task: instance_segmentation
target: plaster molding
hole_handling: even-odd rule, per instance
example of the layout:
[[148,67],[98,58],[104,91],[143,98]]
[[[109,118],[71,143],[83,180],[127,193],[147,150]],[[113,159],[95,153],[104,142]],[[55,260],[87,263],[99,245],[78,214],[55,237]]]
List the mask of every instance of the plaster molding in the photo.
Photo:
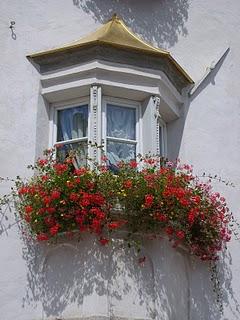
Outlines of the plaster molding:
[[183,97],[175,89],[167,79],[161,72],[156,73],[146,69],[140,70],[121,66],[105,64],[99,61],[95,61],[86,65],[82,68],[78,67],[46,75],[41,78],[42,88],[42,94],[48,102],[53,103],[65,100],[89,95],[89,88],[96,85],[101,86],[103,95],[109,96],[122,97],[133,100],[142,101],[151,96],[161,96],[161,112],[165,121],[171,121],[179,118],[179,109],[185,101]]

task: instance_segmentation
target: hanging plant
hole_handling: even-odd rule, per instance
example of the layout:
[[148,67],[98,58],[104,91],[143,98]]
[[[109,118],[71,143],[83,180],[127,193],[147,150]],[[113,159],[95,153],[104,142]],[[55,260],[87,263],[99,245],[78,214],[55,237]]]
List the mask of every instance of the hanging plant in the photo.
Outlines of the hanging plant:
[[192,254],[197,256],[202,260],[216,260],[219,252],[231,238],[229,223],[231,217],[224,198],[218,193],[214,193],[209,183],[202,183],[199,178],[193,175],[191,166],[169,162],[158,157],[139,157],[138,161],[121,162],[114,166],[114,171],[109,169],[108,160],[104,157],[101,164],[90,168],[86,166],[78,168],[74,166],[74,155],[70,155],[63,163],[56,161],[52,150],[47,150],[44,158],[38,160],[34,166],[30,166],[35,172],[34,176],[25,182],[18,177],[13,193],[18,214],[33,237],[38,241],[47,241],[57,238],[59,234],[67,234],[88,232],[96,234],[101,244],[106,245],[110,242],[112,235],[119,230],[127,230],[127,241],[136,234],[148,234],[153,238],[163,234],[167,236],[174,247],[183,246]]

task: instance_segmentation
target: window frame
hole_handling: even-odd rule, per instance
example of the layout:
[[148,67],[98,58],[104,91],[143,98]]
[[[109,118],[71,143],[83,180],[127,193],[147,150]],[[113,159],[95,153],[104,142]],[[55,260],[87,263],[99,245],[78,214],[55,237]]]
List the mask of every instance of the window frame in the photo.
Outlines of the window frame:
[[[136,161],[137,159],[137,155],[142,153],[142,138],[141,140],[142,132],[142,124],[141,126],[142,118],[142,104],[138,101],[121,98],[106,96],[102,95],[102,112],[101,121],[102,129],[101,127],[103,148],[105,154],[107,154],[107,104],[115,105],[121,107],[132,108],[136,110],[136,127],[135,125],[136,133],[136,139],[134,140],[129,139],[129,144],[134,144],[133,141],[136,141]],[[122,139],[118,138],[120,139],[116,139],[116,141],[123,142],[128,142],[128,139]],[[113,139],[111,140],[114,140],[114,136]]]
[[[83,98],[73,99],[69,100],[51,104],[50,107],[50,132],[49,147],[52,148],[58,146],[56,145],[75,143],[83,141],[85,141],[89,142],[90,122],[91,115],[90,104],[90,98],[88,97],[81,97]],[[57,141],[58,118],[58,111],[61,110],[68,109],[76,107],[85,106],[83,105],[87,105],[88,109],[88,133],[87,137],[71,139],[69,140]]]
[[[91,120],[93,116],[93,112],[91,106],[91,99],[90,95],[79,98],[64,100],[60,102],[52,103],[49,106],[49,148],[53,148],[61,144],[65,144],[76,143],[82,141],[87,141],[88,144],[91,139],[91,135],[90,135],[92,123]],[[144,143],[143,139],[144,135],[143,128],[143,104],[139,101],[109,96],[102,94],[101,99],[101,107],[100,105],[101,114],[100,121],[96,124],[100,127],[98,132],[101,132],[101,139],[105,155],[107,152],[106,147],[107,149],[107,104],[130,108],[134,108],[136,111],[136,159],[138,154],[143,154],[144,147]],[[58,118],[57,120],[58,111],[84,105],[88,105],[88,136],[85,138],[78,138],[69,140],[61,141],[57,142],[57,132]],[[159,118],[157,126],[161,127],[162,135],[158,131],[158,138],[159,142],[158,147],[160,156],[167,157],[167,124],[163,119]],[[149,127],[152,130],[158,130],[153,124],[149,122]],[[162,155],[160,153],[162,147]],[[120,143],[121,139],[118,140]]]
[[[167,157],[167,125],[165,121],[160,118],[158,121],[158,125],[162,132],[161,136],[159,134],[158,138],[159,144],[159,155],[162,157]],[[162,147],[162,151],[161,153],[161,149]],[[158,130],[160,130],[159,128]],[[161,137],[161,141],[160,140]]]

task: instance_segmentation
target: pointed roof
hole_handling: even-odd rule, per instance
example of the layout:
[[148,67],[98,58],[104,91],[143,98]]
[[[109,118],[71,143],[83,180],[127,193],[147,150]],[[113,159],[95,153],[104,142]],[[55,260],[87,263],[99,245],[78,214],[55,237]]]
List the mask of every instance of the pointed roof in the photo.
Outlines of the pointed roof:
[[51,56],[58,53],[65,52],[72,49],[76,49],[86,47],[93,45],[108,45],[119,48],[141,52],[150,55],[165,57],[174,65],[189,84],[193,84],[194,82],[190,77],[184,70],[175,60],[168,51],[158,48],[152,46],[141,39],[134,34],[116,14],[114,14],[111,19],[94,32],[80,39],[64,45],[60,47],[28,55],[27,57],[32,59],[37,58],[42,58]]
[[145,42],[139,38],[128,29],[123,20],[119,18],[115,13],[110,20],[94,32],[80,39],[64,45],[60,47],[44,51],[29,55],[29,57],[33,58],[35,57],[62,51],[95,43],[102,43],[135,49],[142,50],[163,55],[167,55],[170,53],[165,50],[156,48]]

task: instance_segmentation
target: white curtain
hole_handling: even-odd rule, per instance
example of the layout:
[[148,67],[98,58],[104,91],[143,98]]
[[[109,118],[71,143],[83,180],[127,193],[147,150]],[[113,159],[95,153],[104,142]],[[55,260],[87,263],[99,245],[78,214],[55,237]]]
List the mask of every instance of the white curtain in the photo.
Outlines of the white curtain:
[[107,136],[111,137],[128,139],[133,140],[137,139],[136,138],[136,109],[134,108],[130,108],[111,105],[107,105]]
[[61,110],[58,111],[58,127],[57,138],[58,142],[60,141],[64,141],[78,138],[82,138],[86,137],[86,141],[77,142],[73,143],[68,143],[57,149],[57,156],[60,161],[64,161],[67,156],[71,150],[75,150],[77,152],[75,158],[77,168],[86,164],[87,150],[87,145],[88,123],[88,105],[76,107]]
[[136,145],[131,143],[116,141],[111,140],[111,137],[121,139],[127,139],[135,141],[136,139],[136,108],[131,108],[118,106],[107,104],[107,137],[108,135],[107,144],[107,154],[109,162],[113,164],[122,160],[128,161],[136,158]]
[[87,137],[88,125],[88,106],[81,106],[79,107],[75,107],[62,110],[58,110],[58,129],[57,140],[60,141],[64,141],[78,138]]

